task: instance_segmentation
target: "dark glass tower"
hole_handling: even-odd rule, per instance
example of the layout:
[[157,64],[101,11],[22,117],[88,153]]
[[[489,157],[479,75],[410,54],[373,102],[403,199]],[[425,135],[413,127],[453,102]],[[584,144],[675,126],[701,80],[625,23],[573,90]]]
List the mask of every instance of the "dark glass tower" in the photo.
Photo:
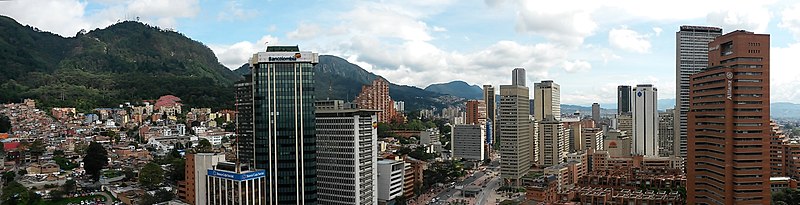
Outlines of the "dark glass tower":
[[617,110],[619,115],[626,114],[631,114],[632,109],[631,102],[631,86],[625,85],[622,85],[618,86],[618,96],[617,94],[618,99],[617,104],[618,102],[618,108]]
[[313,67],[318,61],[318,54],[305,51],[301,52],[297,46],[269,46],[266,52],[260,52],[254,55],[250,62],[252,70],[253,88],[253,120],[254,124],[253,163],[257,169],[265,169],[269,179],[267,186],[269,204],[317,204],[315,107],[314,72]]

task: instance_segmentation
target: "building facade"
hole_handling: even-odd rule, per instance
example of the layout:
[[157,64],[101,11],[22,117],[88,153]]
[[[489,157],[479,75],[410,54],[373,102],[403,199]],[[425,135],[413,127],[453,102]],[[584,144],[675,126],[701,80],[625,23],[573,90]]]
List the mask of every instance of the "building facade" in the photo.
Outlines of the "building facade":
[[512,85],[500,85],[500,103],[499,103],[497,132],[500,146],[501,166],[501,178],[508,184],[517,185],[521,184],[521,179],[531,168],[532,139],[530,122],[531,120],[528,114],[529,108],[529,91],[527,87]]
[[480,125],[455,125],[452,129],[451,139],[453,158],[456,159],[462,159],[480,161],[484,160],[484,152],[485,132]]
[[404,122],[405,119],[402,113],[398,112],[394,107],[395,103],[389,95],[389,82],[380,77],[373,81],[371,85],[363,85],[362,90],[355,99],[354,102],[358,108],[365,109],[382,110],[378,114],[378,120],[385,123],[392,122]]
[[675,126],[674,123],[675,109],[668,109],[664,112],[659,112],[658,116],[659,120],[658,125],[659,156],[665,157],[670,156],[675,156],[674,149],[675,148],[674,143],[674,130]]
[[255,53],[250,62],[253,78],[254,118],[254,146],[242,148],[253,150],[253,156],[239,156],[252,162],[256,169],[265,170],[267,174],[267,200],[269,204],[317,204],[316,175],[316,137],[314,97],[314,64],[318,63],[318,54],[306,51],[300,51],[297,46],[268,46],[266,52]]
[[236,140],[238,148],[237,158],[239,159],[241,163],[250,164],[254,164],[255,149],[254,126],[254,117],[253,113],[254,109],[253,104],[254,100],[253,95],[253,83],[252,74],[244,75],[245,79],[234,84],[236,92],[236,100],[235,104],[237,113],[236,116]]
[[512,70],[512,85],[522,86],[523,87],[527,87],[526,84],[526,72],[524,68],[516,68]]
[[317,141],[317,174],[318,200],[320,204],[342,205],[351,204],[364,205],[377,204],[377,161],[377,129],[374,125],[377,121],[377,110],[351,109],[326,109],[317,107],[316,113]]
[[483,85],[483,99],[485,104],[486,112],[486,117],[488,122],[486,126],[487,134],[486,132],[487,138],[487,143],[492,146],[494,146],[493,142],[496,137],[495,131],[496,129],[496,109],[495,88],[491,85]]
[[539,122],[539,157],[538,161],[540,167],[547,167],[557,165],[563,162],[568,152],[568,138],[564,131],[564,128],[562,123],[551,116]]
[[548,116],[551,116],[557,120],[561,121],[560,100],[560,86],[552,81],[550,80],[545,80],[534,84],[534,94],[533,98],[534,102],[534,116],[536,121],[540,122]]
[[631,99],[632,99],[631,92],[631,86],[625,85],[620,85],[617,89],[617,107],[618,115],[628,114],[632,112],[632,108]]
[[704,70],[708,65],[708,48],[709,43],[722,34],[722,29],[717,27],[695,26],[685,26],[680,26],[679,30],[676,34],[676,101],[675,108],[676,112],[675,119],[674,149],[677,155],[685,158],[687,155],[687,122],[690,103],[689,105],[690,76]]
[[692,204],[770,204],[769,182],[770,172],[770,111],[769,64],[770,39],[769,35],[738,30],[718,37],[709,44],[708,56],[709,62],[707,69],[690,76],[690,109],[688,115],[688,134],[687,203]]
[[657,106],[657,89],[649,84],[639,84],[634,89],[633,120],[634,124],[633,129],[633,135],[632,140],[634,149],[632,154],[652,157],[659,156],[659,145],[658,136],[659,122]]
[[600,108],[601,110],[599,103],[593,103],[592,106],[592,120],[594,120],[594,122],[599,122],[600,120]]
[[405,164],[403,161],[389,160],[386,159],[377,161],[378,173],[378,200],[379,204],[385,204],[398,197],[403,195],[403,189],[405,174],[404,172],[405,168]]
[[220,162],[211,169],[206,169],[206,187],[204,187],[206,195],[200,195],[206,199],[208,205],[222,205],[237,204],[260,205],[264,205],[268,204],[266,198],[267,194],[266,187],[266,174],[264,170],[237,170],[234,163],[230,163]]
[[479,125],[485,123],[486,119],[486,107],[483,101],[479,100],[468,100],[466,103],[466,124]]

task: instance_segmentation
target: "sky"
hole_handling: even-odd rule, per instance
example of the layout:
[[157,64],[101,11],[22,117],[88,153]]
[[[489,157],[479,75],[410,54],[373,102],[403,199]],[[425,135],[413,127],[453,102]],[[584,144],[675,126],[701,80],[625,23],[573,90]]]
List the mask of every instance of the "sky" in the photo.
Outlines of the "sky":
[[526,68],[528,85],[543,80],[553,80],[561,86],[561,102],[565,104],[588,105],[594,102],[615,104],[617,85],[654,84],[660,99],[675,98],[675,33],[681,25],[720,26],[726,33],[737,29],[771,34],[771,102],[800,102],[800,69],[794,68],[791,59],[800,55],[800,1],[786,0],[682,0],[660,1],[622,0],[586,1],[499,0],[346,1],[340,0],[296,1],[259,0],[245,1],[218,0],[2,0],[0,4],[0,14],[12,17],[21,23],[68,37],[74,36],[78,31],[104,28],[119,21],[138,20],[148,24],[175,30],[210,47],[216,54],[222,64],[232,69],[238,68],[255,52],[262,51],[269,45],[299,45],[301,49],[344,58],[395,83],[423,88],[431,84],[461,80],[474,85],[492,84],[496,86],[511,83],[511,70],[518,67]]

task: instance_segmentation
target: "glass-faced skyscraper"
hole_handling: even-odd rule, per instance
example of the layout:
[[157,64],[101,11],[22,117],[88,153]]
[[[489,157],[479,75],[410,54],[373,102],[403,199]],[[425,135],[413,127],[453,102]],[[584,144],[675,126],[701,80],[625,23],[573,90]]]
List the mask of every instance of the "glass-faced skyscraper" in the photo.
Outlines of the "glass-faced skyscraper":
[[687,157],[687,119],[689,108],[690,76],[704,70],[708,65],[708,44],[722,34],[722,29],[717,27],[695,26],[681,26],[679,31],[676,34],[676,103],[675,107],[676,111],[675,119],[674,150],[675,155],[682,157]]
[[256,168],[265,170],[268,179],[267,184],[267,201],[271,204],[317,204],[316,173],[316,148],[314,73],[313,67],[318,61],[318,54],[306,51],[300,51],[297,46],[269,46],[266,51],[254,54],[250,62],[252,70],[253,88],[253,121],[254,129],[252,146],[240,148],[251,150],[252,156],[240,156],[243,161],[251,161]]

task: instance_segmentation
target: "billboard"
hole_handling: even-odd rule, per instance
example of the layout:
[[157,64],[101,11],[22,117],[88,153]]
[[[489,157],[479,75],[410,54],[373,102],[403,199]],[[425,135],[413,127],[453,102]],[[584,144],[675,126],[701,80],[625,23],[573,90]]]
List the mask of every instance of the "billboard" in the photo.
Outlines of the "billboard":
[[286,63],[294,63],[298,62],[311,63],[318,63],[318,54],[307,51],[301,51],[299,52],[260,52],[255,55],[256,62]]
[[219,170],[208,170],[207,174],[210,176],[221,178],[229,179],[239,181],[243,181],[258,178],[264,177],[265,175],[265,171],[263,170],[255,171],[244,173],[237,173]]

